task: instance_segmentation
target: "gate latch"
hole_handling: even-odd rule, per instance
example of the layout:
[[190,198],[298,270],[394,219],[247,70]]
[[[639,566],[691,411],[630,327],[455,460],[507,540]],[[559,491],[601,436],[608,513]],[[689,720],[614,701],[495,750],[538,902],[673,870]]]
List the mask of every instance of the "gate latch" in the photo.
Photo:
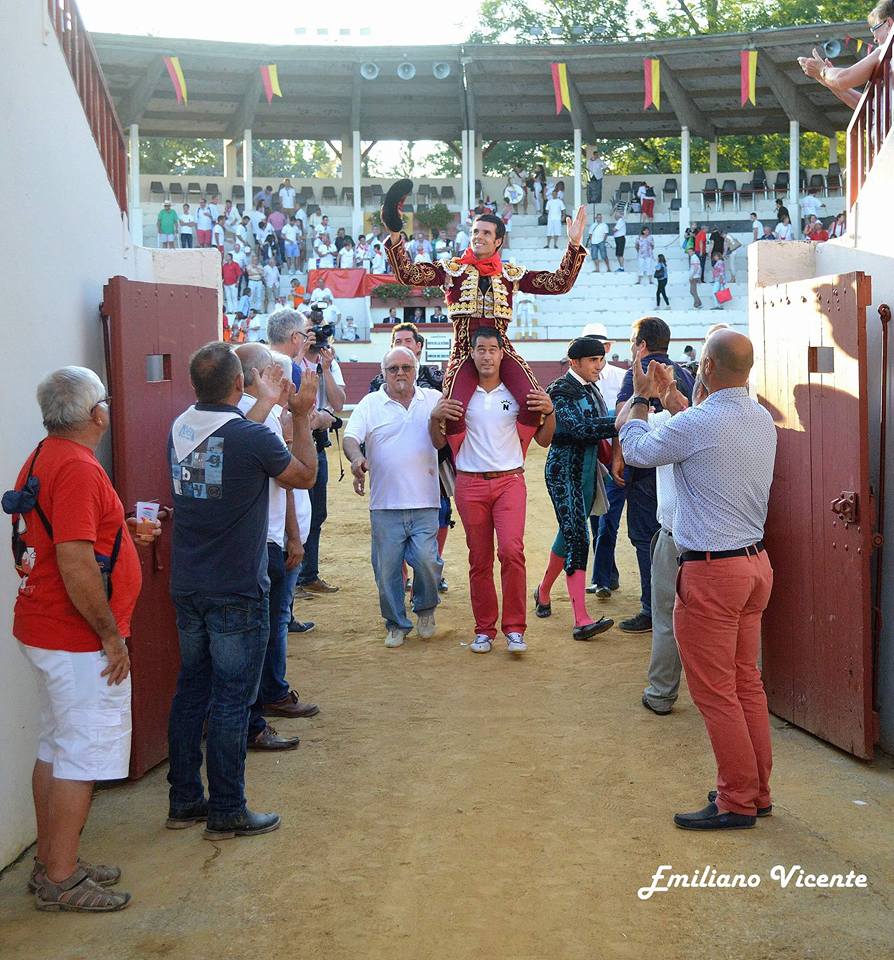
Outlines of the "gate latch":
[[842,491],[838,498],[831,502],[831,510],[845,523],[856,523],[858,515],[858,505],[856,492],[852,491]]

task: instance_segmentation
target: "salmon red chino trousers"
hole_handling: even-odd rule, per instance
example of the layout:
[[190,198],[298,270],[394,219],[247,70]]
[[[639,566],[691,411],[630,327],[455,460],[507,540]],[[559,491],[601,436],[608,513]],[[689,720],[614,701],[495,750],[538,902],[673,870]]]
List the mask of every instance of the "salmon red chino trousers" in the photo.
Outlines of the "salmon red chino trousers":
[[523,474],[512,474],[492,479],[458,472],[456,477],[455,502],[464,526],[469,553],[470,596],[476,632],[494,639],[499,609],[493,574],[494,558],[494,534],[497,542],[497,554],[500,561],[503,605],[501,623],[503,633],[517,632],[524,634],[526,627],[526,573],[524,551],[524,536],[526,505],[526,486]]
[[685,562],[679,565],[673,627],[691,695],[704,720],[717,762],[717,803],[719,810],[754,816],[757,808],[771,805],[769,785],[772,759],[767,701],[758,666],[761,620],[772,590],[773,572],[766,551],[746,556]]

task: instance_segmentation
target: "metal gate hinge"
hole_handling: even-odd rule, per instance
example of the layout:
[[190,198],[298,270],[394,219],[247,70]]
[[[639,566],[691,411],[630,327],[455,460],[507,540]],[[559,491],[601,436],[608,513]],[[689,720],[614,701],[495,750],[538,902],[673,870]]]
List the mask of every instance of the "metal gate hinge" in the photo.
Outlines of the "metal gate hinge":
[[858,499],[855,491],[842,491],[839,497],[831,502],[831,510],[845,523],[856,523],[858,516]]

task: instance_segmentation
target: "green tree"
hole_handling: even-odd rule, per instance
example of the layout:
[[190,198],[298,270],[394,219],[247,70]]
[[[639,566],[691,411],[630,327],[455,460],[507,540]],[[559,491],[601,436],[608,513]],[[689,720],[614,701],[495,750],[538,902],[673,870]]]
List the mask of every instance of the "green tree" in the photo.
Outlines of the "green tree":
[[140,164],[142,173],[156,175],[176,175],[221,176],[223,171],[223,140],[176,138],[152,138],[142,137],[140,141]]
[[632,12],[627,0],[601,0],[596,5],[590,0],[531,0],[527,3],[516,0],[483,0],[479,14],[479,28],[469,36],[469,43],[498,43],[543,44],[555,41],[566,43],[593,43],[603,41],[628,39],[631,34],[642,30],[643,21]]
[[318,176],[324,178],[336,176],[340,164],[337,157],[326,143],[321,141],[281,140],[254,140],[252,156],[253,174],[259,177],[283,177],[288,176],[297,178]]

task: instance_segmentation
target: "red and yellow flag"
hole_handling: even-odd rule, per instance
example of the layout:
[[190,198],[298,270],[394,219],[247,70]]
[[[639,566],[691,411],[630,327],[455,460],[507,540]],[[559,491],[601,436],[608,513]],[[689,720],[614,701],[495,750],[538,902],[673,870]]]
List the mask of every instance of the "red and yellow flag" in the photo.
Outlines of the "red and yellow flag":
[[179,57],[164,56],[163,60],[172,83],[174,89],[176,100],[178,104],[188,104],[188,99],[187,90],[184,75],[180,65]]
[[571,100],[567,75],[567,66],[563,63],[552,63],[551,68],[554,90],[556,109],[556,115],[560,114],[563,106],[571,113]]
[[259,67],[261,75],[264,89],[268,104],[272,101],[273,96],[282,97],[282,93],[278,78],[278,67],[274,64]]
[[756,82],[758,50],[742,50],[740,54],[740,82],[741,104],[743,108],[749,100],[752,105],[756,105]]
[[864,44],[863,40],[858,38],[856,41],[856,48],[857,52],[860,52]]
[[656,110],[660,110],[660,61],[656,58],[645,58],[643,62],[644,70],[644,110],[649,108],[653,104]]

